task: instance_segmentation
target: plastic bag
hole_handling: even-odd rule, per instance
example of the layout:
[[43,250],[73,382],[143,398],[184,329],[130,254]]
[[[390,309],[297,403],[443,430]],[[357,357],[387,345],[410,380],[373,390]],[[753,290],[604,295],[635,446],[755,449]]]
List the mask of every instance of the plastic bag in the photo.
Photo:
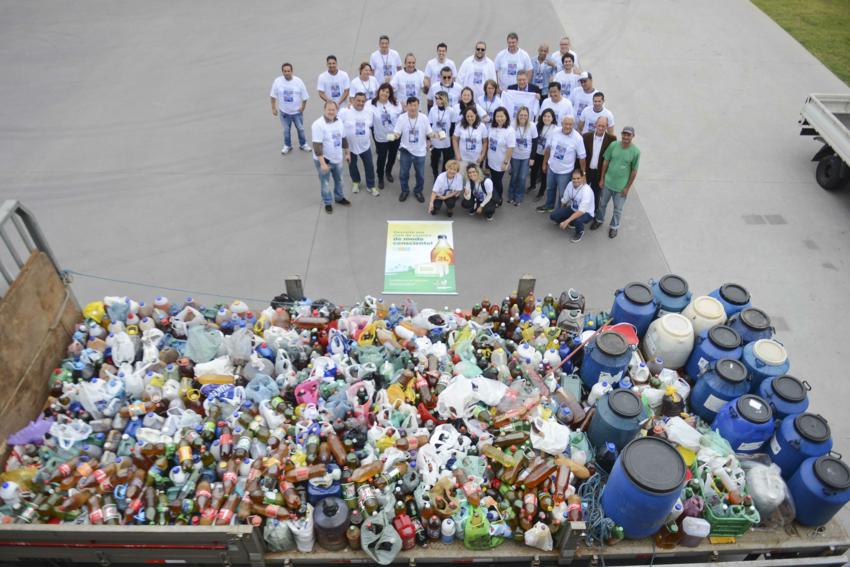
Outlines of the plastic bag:
[[249,362],[252,350],[252,331],[246,327],[241,327],[224,339],[225,348],[231,361],[234,365],[243,365]]
[[524,539],[526,545],[540,549],[544,551],[551,551],[553,548],[553,541],[550,529],[548,525],[538,521],[532,528],[525,532]]
[[215,358],[223,340],[223,336],[220,331],[200,325],[189,328],[188,337],[184,355],[196,363],[208,362]]
[[567,426],[563,425],[554,419],[545,419],[539,415],[532,420],[532,425],[530,433],[530,439],[534,449],[556,456],[564,453],[570,441],[570,430]]
[[387,565],[393,562],[400,551],[402,546],[401,539],[396,530],[388,520],[385,513],[379,513],[371,516],[365,521],[361,529],[361,547],[375,562],[381,565]]
[[226,355],[207,362],[194,365],[194,373],[196,378],[209,375],[233,375],[235,369],[229,358]]
[[258,404],[263,401],[278,395],[279,391],[276,383],[272,378],[264,374],[256,374],[252,380],[245,386],[246,398]]
[[266,522],[264,529],[264,539],[270,552],[277,552],[290,551],[296,547],[295,540],[293,535],[286,521],[281,521],[276,518]]
[[187,336],[190,327],[205,324],[205,319],[202,313],[191,306],[187,306],[171,319],[171,326],[174,335],[181,338]]
[[315,542],[313,512],[313,506],[308,503],[306,514],[300,518],[293,520],[287,520],[286,523],[294,539],[297,548],[299,552],[312,552]]
[[679,445],[693,452],[697,452],[700,447],[701,434],[696,429],[692,427],[680,417],[676,416],[668,420],[665,427],[669,441],[677,445]]
[[129,335],[123,331],[114,335],[111,346],[113,362],[118,365],[126,362],[131,363],[136,359],[136,352],[135,345]]

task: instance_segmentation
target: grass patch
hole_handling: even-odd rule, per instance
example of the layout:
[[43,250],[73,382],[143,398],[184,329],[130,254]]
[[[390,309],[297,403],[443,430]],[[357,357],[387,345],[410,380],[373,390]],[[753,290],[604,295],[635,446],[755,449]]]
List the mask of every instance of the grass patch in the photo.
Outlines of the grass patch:
[[752,0],[754,4],[769,16],[803,45],[846,84],[850,85],[850,0]]

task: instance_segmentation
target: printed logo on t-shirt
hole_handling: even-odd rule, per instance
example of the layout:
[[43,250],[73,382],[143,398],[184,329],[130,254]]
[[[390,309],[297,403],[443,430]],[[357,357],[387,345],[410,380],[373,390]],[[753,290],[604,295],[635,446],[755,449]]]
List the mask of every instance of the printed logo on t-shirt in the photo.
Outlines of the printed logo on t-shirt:
[[446,127],[445,122],[441,120],[439,120],[436,122],[436,126],[438,131],[445,131]]
[[576,113],[576,116],[580,116],[583,110],[588,107],[588,105],[584,103],[579,103]]
[[562,146],[561,144],[556,144],[553,154],[554,159],[559,160],[564,160],[566,154],[566,150],[567,150],[566,146]]
[[342,137],[340,133],[338,132],[332,132],[333,147],[341,147],[342,143]]
[[283,92],[283,101],[286,102],[290,103],[294,102],[294,95],[293,97],[294,92],[290,89],[285,89]]
[[507,71],[508,75],[515,76],[517,75],[517,64],[515,63],[508,63],[507,67]]
[[516,145],[518,146],[527,147],[528,145],[528,139],[524,137],[517,137],[516,140]]
[[416,85],[413,83],[405,83],[405,94],[407,97],[411,97],[416,96]]
[[540,150],[541,150],[545,149],[547,142],[547,138],[542,136],[538,138],[539,141],[538,146]]
[[366,126],[365,122],[361,121],[357,121],[356,123],[355,121],[355,135],[358,136],[365,136],[366,134]]
[[408,142],[412,144],[418,144],[419,142],[419,130],[418,128],[414,128],[409,130],[408,135]]
[[341,88],[339,84],[335,83],[333,83],[330,90],[331,92],[331,97],[336,98],[340,97],[341,95]]
[[514,118],[515,119],[517,114],[519,110],[523,105],[519,104],[514,104],[513,107],[512,114],[512,118]]
[[390,116],[386,110],[382,110],[381,117],[381,122],[384,126],[389,127],[393,126],[392,125],[392,121]]
[[483,84],[484,77],[483,76],[483,71],[477,70],[476,69],[473,73],[473,83],[476,84]]
[[469,151],[476,151],[477,147],[477,143],[476,139],[472,138],[466,138],[465,145],[466,150]]
[[498,145],[498,141],[495,137],[491,137],[489,140],[489,149],[494,152],[497,151]]
[[476,201],[480,202],[484,200],[486,194],[484,190],[483,189],[479,187],[474,192],[474,196]]
[[384,76],[391,76],[393,73],[393,69],[392,65],[386,63],[383,67],[383,72]]

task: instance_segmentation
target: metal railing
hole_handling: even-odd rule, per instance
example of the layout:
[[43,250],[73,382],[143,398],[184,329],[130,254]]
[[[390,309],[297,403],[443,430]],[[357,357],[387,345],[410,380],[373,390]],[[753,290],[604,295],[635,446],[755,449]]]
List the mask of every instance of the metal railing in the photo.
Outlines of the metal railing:
[[0,300],[4,297],[10,287],[31,255],[37,251],[42,251],[49,259],[57,272],[61,277],[61,270],[34,215],[26,207],[16,200],[6,200],[0,207],[0,257]]

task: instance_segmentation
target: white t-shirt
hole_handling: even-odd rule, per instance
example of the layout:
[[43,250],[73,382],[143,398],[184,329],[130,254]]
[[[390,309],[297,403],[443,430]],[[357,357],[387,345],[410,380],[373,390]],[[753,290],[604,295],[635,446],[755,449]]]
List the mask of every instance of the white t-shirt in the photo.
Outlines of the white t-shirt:
[[614,116],[608,109],[604,108],[598,113],[594,110],[592,105],[587,107],[583,110],[579,120],[584,122],[582,133],[593,131],[595,128],[596,121],[599,117],[604,116],[608,118],[608,127],[615,127]]
[[592,188],[586,183],[575,189],[572,180],[567,185],[561,200],[561,204],[566,207],[570,207],[575,210],[590,214],[592,217],[595,213],[595,198]]
[[547,146],[549,135],[556,130],[560,129],[553,124],[548,125],[542,125],[538,130],[536,153],[540,156],[544,154]]
[[525,106],[529,111],[529,117],[531,122],[535,122],[539,112],[540,102],[537,93],[513,90],[506,90],[501,93],[502,104],[508,111],[512,120],[516,120],[516,115],[520,107]]
[[435,104],[429,112],[428,117],[433,131],[439,134],[441,131],[445,133],[445,137],[441,140],[439,137],[432,140],[432,148],[442,149],[451,147],[451,125],[458,120],[455,115],[455,110],[451,107],[446,107],[440,110]]
[[356,94],[361,93],[365,93],[367,98],[367,102],[375,97],[380,86],[377,79],[373,76],[369,76],[365,83],[359,76],[352,80],[351,79],[350,92],[350,96],[352,97]]
[[448,58],[441,64],[436,57],[428,61],[424,70],[425,74],[430,80],[432,84],[440,83],[442,68],[448,66],[452,71],[453,78],[457,78],[457,69],[454,62]]
[[447,172],[441,172],[435,180],[432,192],[441,197],[451,193],[462,192],[464,189],[465,185],[463,176],[458,172],[450,181],[448,178]]
[[475,60],[474,56],[469,56],[462,64],[458,73],[458,80],[462,86],[471,88],[473,91],[477,100],[483,97],[483,87],[485,82],[490,79],[495,80],[497,79],[494,62],[486,57],[480,60]]
[[574,89],[580,89],[579,75],[574,73],[566,73],[562,68],[553,78],[553,82],[558,82],[561,86],[561,91],[562,97],[569,99]]
[[493,186],[491,178],[484,178],[483,182],[476,183],[474,189],[470,186],[471,199],[480,206],[483,203],[491,198],[493,191]]
[[529,159],[531,156],[531,149],[533,144],[533,140],[538,136],[536,127],[532,122],[522,129],[514,124],[515,138],[515,147],[512,156],[515,159]]
[[592,108],[592,97],[598,90],[594,89],[589,93],[585,92],[583,88],[580,87],[573,90],[570,97],[575,113],[576,117],[580,116],[586,107],[591,106]]
[[425,76],[422,71],[417,69],[412,73],[408,73],[404,70],[398,71],[390,82],[394,90],[397,100],[406,102],[408,97],[415,97],[418,99],[423,88]]
[[[338,118],[331,123],[327,122],[323,115],[312,123],[311,131],[312,133],[312,143],[321,143],[323,148],[323,154],[326,161],[336,164],[342,163],[343,153],[342,142],[345,135],[345,127],[343,122]],[[313,158],[318,159],[314,150]]]
[[[554,64],[556,69],[563,69],[563,54],[558,50],[548,56],[548,60]],[[579,60],[577,54],[572,49],[567,52],[572,54],[574,59],[574,67],[579,67]]]
[[338,70],[336,74],[332,76],[327,70],[319,75],[317,83],[317,90],[325,93],[326,97],[340,104],[343,102],[343,93],[350,88],[350,82],[348,74],[344,71]]
[[380,50],[375,50],[371,55],[369,61],[372,67],[374,75],[379,83],[388,82],[402,66],[401,58],[396,50],[389,49],[387,55],[380,54]]
[[270,98],[271,97],[276,99],[279,112],[289,115],[297,114],[301,112],[301,106],[302,102],[308,100],[309,96],[306,87],[301,79],[294,76],[291,80],[287,81],[284,76],[280,76],[275,79],[271,88]]
[[509,86],[517,83],[516,77],[518,73],[532,71],[531,59],[526,51],[520,48],[513,54],[506,48],[497,54],[494,63],[498,77],[498,82],[500,89],[505,90]]
[[[483,120],[487,113],[483,107],[476,103],[475,108],[480,120]],[[462,113],[460,109],[460,103],[454,105],[455,114],[458,122],[462,119]]]
[[393,132],[394,127],[399,116],[402,112],[401,106],[395,104],[378,102],[377,104],[373,104],[369,101],[368,106],[373,115],[372,125],[376,142],[384,143],[388,141],[386,137],[388,133]]
[[436,93],[443,91],[447,93],[449,101],[449,106],[455,106],[460,98],[461,92],[463,87],[457,82],[453,82],[451,86],[446,86],[439,83],[433,83],[433,81],[426,98],[430,101],[434,101]]
[[400,115],[397,120],[394,129],[394,133],[400,138],[400,147],[406,150],[416,157],[424,157],[427,153],[427,140],[432,131],[428,118],[420,112],[415,119],[411,119],[407,113]]
[[494,99],[491,101],[489,101],[483,97],[477,99],[479,104],[484,108],[485,112],[489,117],[490,121],[492,121],[493,115],[496,109],[497,109],[503,105],[501,97],[499,95],[495,95]]
[[487,137],[486,127],[480,123],[475,129],[468,126],[462,127],[458,124],[455,129],[454,135],[458,140],[458,147],[460,155],[460,159],[464,161],[477,161],[480,157],[484,142]]
[[560,127],[562,119],[566,116],[571,116],[575,117],[572,104],[569,99],[562,97],[560,101],[556,103],[550,98],[545,99],[541,105],[540,111],[541,113],[548,108],[554,112],[556,117],[556,125]]
[[553,173],[560,174],[572,173],[575,165],[576,159],[584,159],[586,156],[583,139],[574,128],[569,134],[564,134],[562,128],[551,132],[547,141],[547,145],[550,152],[547,164]]
[[592,157],[590,163],[588,164],[588,168],[594,170],[599,169],[599,163],[602,158],[601,153],[601,147],[604,140],[604,133],[601,137],[594,134],[592,146]]
[[487,162],[490,169],[497,171],[504,171],[503,164],[508,148],[514,148],[516,145],[515,133],[513,127],[509,126],[506,128],[500,128],[490,127],[488,133],[488,145]]
[[339,114],[345,126],[346,135],[352,152],[359,155],[370,149],[371,145],[371,133],[370,129],[373,122],[373,115],[369,107],[365,106],[362,111],[358,111],[353,107],[342,109]]

